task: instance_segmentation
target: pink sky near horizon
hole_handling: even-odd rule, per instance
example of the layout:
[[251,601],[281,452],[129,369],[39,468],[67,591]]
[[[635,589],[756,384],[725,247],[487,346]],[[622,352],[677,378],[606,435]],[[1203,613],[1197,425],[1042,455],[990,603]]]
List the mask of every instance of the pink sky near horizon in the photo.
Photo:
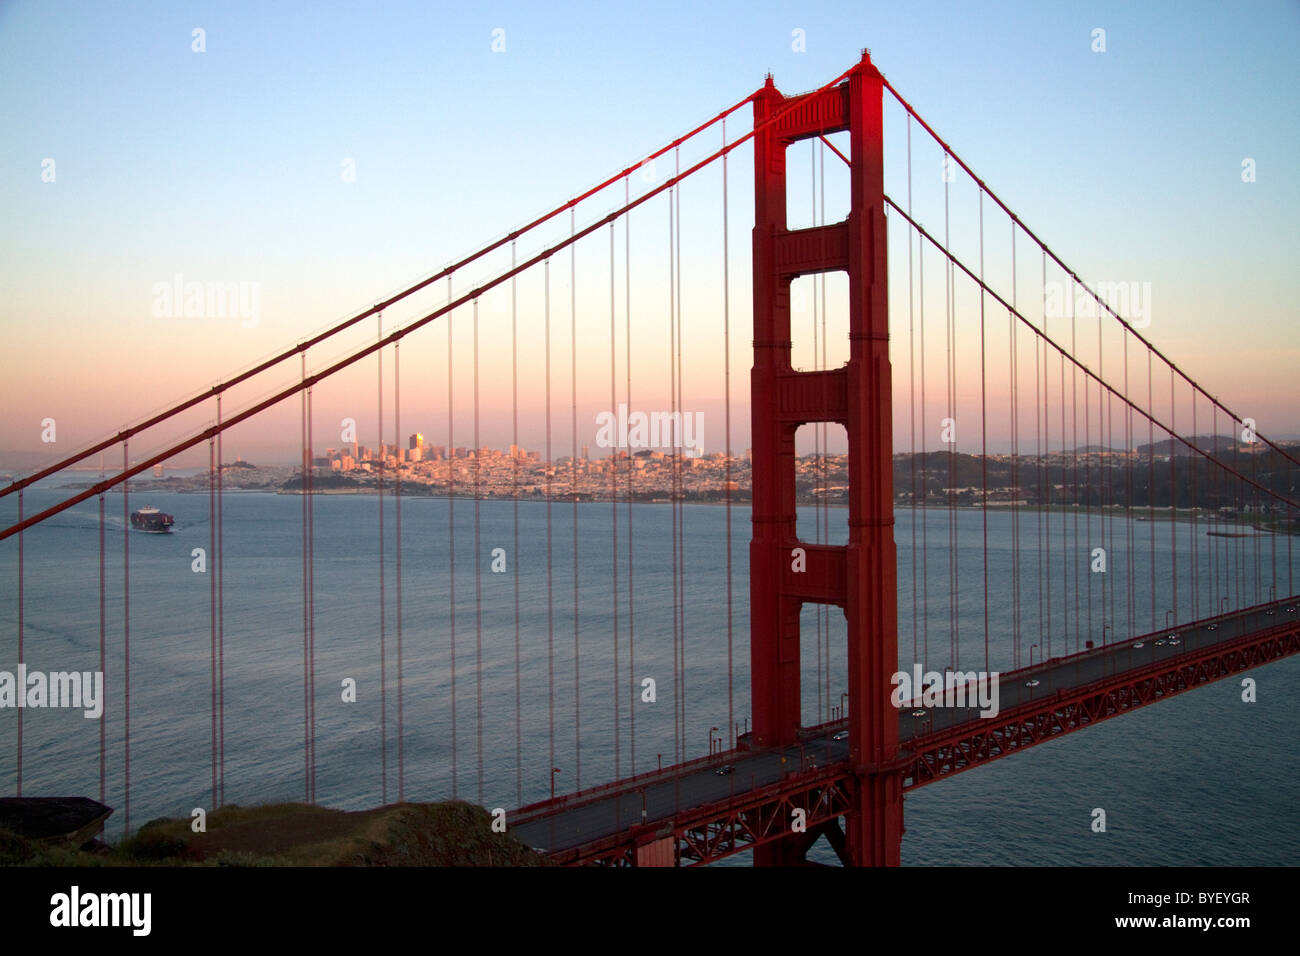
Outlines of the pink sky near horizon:
[[[390,71],[339,108],[337,88],[301,82],[277,93],[256,89],[262,44],[288,42],[276,26],[233,19],[202,58],[158,24],[136,37],[150,47],[106,51],[96,30],[127,29],[102,22],[77,26],[53,55],[80,80],[43,86],[13,127],[21,149],[0,198],[18,214],[0,260],[1,455],[57,460],[356,312],[631,162],[747,93],[763,72],[756,58],[691,99],[678,88],[642,92],[641,107],[597,125],[588,107],[605,94],[523,97],[519,79],[542,50],[515,46],[508,61],[457,49],[439,88],[493,122],[461,126],[457,149],[444,148],[442,113],[413,111],[409,130],[392,133],[393,104],[370,120],[375,104],[425,103],[426,90]],[[1135,101],[1128,87],[1147,76],[1162,112],[1130,106],[1112,122],[1072,131],[1054,123],[1053,87],[1004,88],[971,69],[972,90],[927,81],[929,60],[898,40],[875,55],[881,66],[987,181],[1084,279],[1150,282],[1155,304],[1147,337],[1214,395],[1274,438],[1300,435],[1295,369],[1300,366],[1300,278],[1294,265],[1295,179],[1282,175],[1289,136],[1286,89],[1262,96],[1252,85],[1274,74],[1229,72],[1220,95],[1241,107],[1207,117],[1186,83],[1199,48],[1119,20],[1115,51],[1100,59],[1048,23],[1036,27],[1073,84],[1093,118]],[[633,306],[632,408],[669,410],[668,203],[663,195],[632,214],[632,294],[624,288],[624,228],[614,230],[615,390],[610,398],[610,240],[603,228],[578,246],[577,444],[595,447],[596,415],[626,400],[625,302]],[[1007,313],[985,302],[987,396],[980,396],[979,305],[968,279],[957,279],[956,409],[947,408],[943,271],[932,247],[908,297],[908,245],[895,217],[889,232],[895,450],[910,450],[913,359],[908,346],[909,309],[925,308],[927,448],[937,448],[941,418],[957,417],[959,449],[974,452],[981,404],[989,404],[989,450],[1005,449],[1010,427]],[[721,174],[715,164],[682,189],[683,409],[704,413],[706,452],[723,448]],[[732,447],[739,454],[749,443],[751,150],[732,153],[728,196]],[[386,440],[423,430],[430,445],[447,443],[447,361],[444,319],[402,341],[402,434],[394,432],[392,349],[384,361]],[[953,248],[974,269],[984,254],[990,282],[1039,322],[1040,261],[1021,235],[1012,290],[1005,221],[985,202],[985,241],[976,246],[976,192],[963,174],[952,184]],[[513,440],[508,285],[481,299],[480,444],[503,448]],[[541,450],[545,437],[541,267],[519,279],[520,444]],[[336,445],[339,421],[355,417],[365,444],[377,441],[375,357],[314,389],[314,446]],[[551,262],[552,444],[556,458],[572,449],[569,258],[563,251]],[[260,317],[250,328],[237,316],[158,315],[156,286],[182,281],[256,284]],[[296,397],[229,436],[226,456],[294,462],[300,436]],[[936,149],[912,126],[917,218],[941,235],[945,210]],[[455,445],[472,445],[472,340],[468,306],[455,313]],[[776,80],[788,93],[827,80],[852,60],[821,46],[803,60],[787,55],[784,28]],[[813,154],[805,143],[789,151],[790,225],[813,222]],[[886,190],[901,202],[912,193],[903,163],[904,114],[886,101]],[[1077,323],[1079,359],[1119,381],[1119,336],[1108,328],[1105,356],[1095,356],[1096,319]],[[799,280],[792,364],[812,368],[813,279]],[[135,105],[117,115],[96,110],[85,70],[118,64],[112,91]],[[827,279],[831,367],[846,357],[843,276]],[[227,398],[226,416],[298,377],[295,359]],[[1034,409],[1031,336],[1017,335],[1022,449]],[[211,402],[170,428],[132,442],[133,458],[213,419]],[[448,291],[443,283],[385,315],[385,329],[441,306]],[[824,152],[826,212],[832,222],[845,211],[844,169]],[[313,370],[376,334],[370,322],[310,354]],[[16,49],[43,14],[37,5],[17,10],[0,49]],[[505,249],[455,279],[455,294],[510,265]],[[622,202],[622,184],[577,213],[579,228]],[[585,84],[612,82],[594,55],[565,67]],[[518,251],[521,259],[569,232],[563,215]],[[983,118],[987,137],[962,113],[962,102],[997,89]],[[620,48],[635,70],[656,61],[653,44],[636,38]],[[993,58],[954,28],[952,55]],[[1157,367],[1154,411],[1168,413],[1168,372]],[[360,155],[357,182],[340,183],[339,156]],[[1241,155],[1260,156],[1258,182],[1240,179]],[[59,155],[58,182],[40,181],[45,151]],[[1190,433],[1190,406],[1180,384],[1177,428]],[[1258,33],[1238,44],[1274,42],[1263,24],[1233,27]],[[549,136],[518,142],[514,132],[541,122]],[[1132,389],[1144,397],[1145,383],[1134,351]],[[46,418],[58,423],[55,446],[41,442]],[[750,120],[742,108],[727,131],[733,140]],[[1209,404],[1200,403],[1197,431],[1210,431]],[[1051,318],[1048,332],[1066,338],[1069,321]],[[286,57],[316,55],[302,38]],[[478,75],[483,91],[451,82]],[[1054,416],[1060,375],[1048,383]],[[177,464],[206,463],[198,448]],[[654,184],[636,174],[631,195]],[[714,137],[683,162],[717,147]]]

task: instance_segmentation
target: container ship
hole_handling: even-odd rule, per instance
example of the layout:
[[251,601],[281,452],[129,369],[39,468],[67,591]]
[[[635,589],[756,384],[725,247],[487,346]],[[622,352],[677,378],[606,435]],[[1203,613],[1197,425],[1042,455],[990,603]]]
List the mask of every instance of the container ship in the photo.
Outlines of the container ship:
[[132,527],[137,530],[158,533],[168,533],[174,522],[173,516],[162,512],[154,507],[143,507],[131,513],[130,518]]

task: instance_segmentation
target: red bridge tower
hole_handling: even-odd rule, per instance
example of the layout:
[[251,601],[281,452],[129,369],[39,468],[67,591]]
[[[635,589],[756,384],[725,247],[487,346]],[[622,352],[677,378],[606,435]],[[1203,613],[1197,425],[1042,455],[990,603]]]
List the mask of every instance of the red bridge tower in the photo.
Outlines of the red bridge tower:
[[[882,133],[882,79],[866,52],[847,81],[824,92],[784,98],[770,78],[754,101],[756,125],[779,110],[791,109],[755,135],[755,225],[753,241],[754,364],[751,375],[752,415],[753,534],[750,549],[752,691],[755,745],[772,746],[794,743],[800,724],[800,613],[803,603],[837,604],[847,617],[849,756],[857,778],[846,834],[848,859],[855,865],[899,865],[902,828],[902,788],[897,769],[897,714],[890,702],[891,676],[897,668],[896,554],[893,534],[891,370],[889,361]],[[800,424],[840,422],[848,437],[849,537],[847,546],[814,545],[799,541],[796,534],[795,433]],[[794,142],[847,129],[851,136],[851,208],[844,222],[797,230],[786,227],[786,149]],[[848,272],[850,361],[839,369],[799,373],[791,367],[790,283],[795,277],[838,270]],[[793,864],[801,858],[807,842],[794,837],[755,850],[755,865]],[[794,548],[805,550],[804,571],[795,571]]]

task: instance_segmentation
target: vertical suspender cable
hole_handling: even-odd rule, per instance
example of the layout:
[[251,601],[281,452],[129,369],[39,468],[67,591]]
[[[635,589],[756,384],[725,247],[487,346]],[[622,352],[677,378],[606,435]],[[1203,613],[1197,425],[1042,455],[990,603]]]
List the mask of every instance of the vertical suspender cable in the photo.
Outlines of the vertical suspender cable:
[[[1021,621],[1020,528],[1018,504],[1020,496],[1019,467],[1019,407],[1018,336],[1014,315],[1008,313],[1010,337],[1009,349],[1011,369],[1010,410],[1012,449],[1011,453],[1012,517],[1012,593],[1013,597],[1012,644],[1013,659],[1018,662],[1020,654]],[[1011,239],[1012,307],[1018,309],[1018,291],[1015,244],[1016,226],[1012,222]]]
[[[386,554],[384,528],[384,515],[383,494],[384,488],[383,469],[379,468],[377,482],[378,524],[379,616],[380,644],[380,685],[381,707],[380,721],[381,737],[381,784],[382,804],[387,805],[387,748],[386,609],[385,572]],[[383,458],[383,354],[382,349],[376,352],[378,409],[377,427],[378,455]],[[382,311],[376,314],[378,340],[383,340]]]
[[928,657],[928,634],[929,616],[928,603],[929,589],[928,566],[928,475],[927,428],[925,320],[924,305],[925,296],[924,267],[925,244],[918,238],[918,313],[920,329],[920,402],[922,470],[921,483],[922,506],[921,515],[921,557],[922,647],[922,662],[925,670],[929,670]]
[[[1154,454],[1154,422],[1148,415],[1148,484],[1147,491],[1150,546],[1149,551],[1151,619],[1151,631],[1156,630],[1156,580],[1154,507],[1155,485]],[[1152,354],[1149,348],[1147,352],[1148,391],[1146,408],[1150,411],[1153,406]]]
[[[23,531],[18,531],[18,577],[17,600],[18,629],[17,640],[17,663],[21,666],[24,662],[24,538]],[[16,796],[22,797],[23,731],[23,720],[24,708],[17,708],[16,753]],[[18,493],[18,518],[20,525],[23,518],[24,491],[20,489]],[[130,523],[126,522],[124,528],[124,540]],[[126,485],[124,481],[123,486],[124,504],[125,508]],[[25,694],[27,688],[18,688],[19,693]]]
[[[676,609],[680,601],[679,585],[677,573],[677,552],[676,491],[675,482],[670,482],[670,516],[672,536],[671,544],[672,600],[672,622],[673,668],[674,763],[680,763],[681,721],[680,699],[681,695],[680,676],[678,621]],[[674,281],[676,264],[674,259],[675,213],[673,199],[677,186],[669,188],[668,211],[669,223],[668,246],[669,276],[669,308],[668,353],[670,376],[670,414],[677,415],[675,382],[676,370],[674,344],[674,327],[676,318]]]
[[[1219,563],[1219,538],[1215,536],[1211,549],[1211,586],[1210,590],[1211,606],[1211,615],[1217,615],[1222,607],[1218,592],[1220,584]],[[1212,405],[1212,443],[1213,455],[1215,463],[1219,462],[1217,414],[1217,406]],[[1215,486],[1219,484],[1215,479],[1216,471],[1211,471],[1208,476],[1211,482],[1211,491],[1216,507],[1215,518],[1217,519],[1222,500]],[[1217,474],[1222,475],[1221,468]]]
[[[518,416],[518,358],[516,277],[511,278],[512,359],[512,443],[514,447],[512,459],[513,509],[513,545],[511,563],[513,570],[515,676],[515,728],[516,804],[522,806],[522,716],[520,588],[518,563],[520,559],[519,536],[519,460],[522,453],[519,447]],[[516,264],[516,240],[511,241],[511,265],[513,270]]]
[[[909,327],[909,398],[910,420],[909,435],[911,500],[910,505],[912,561],[913,661],[919,661],[919,627],[918,606],[920,585],[917,578],[918,566],[917,542],[918,538],[916,420],[916,345],[914,313],[914,285],[913,268],[914,232],[909,225],[907,230],[908,248],[908,276],[909,286],[908,305]],[[912,192],[912,155],[911,148],[912,116],[906,113],[907,159],[907,209],[909,217],[913,215]]]
[[[1077,550],[1079,557],[1085,564],[1087,619],[1085,632],[1090,640],[1093,633],[1092,605],[1093,601],[1092,582],[1093,575],[1090,567],[1092,543],[1091,514],[1092,486],[1091,457],[1091,412],[1090,379],[1085,375],[1083,382],[1083,402],[1085,411],[1084,418],[1085,423],[1083,448],[1084,476],[1082,487],[1085,516],[1083,546]],[[1099,315],[1098,327],[1100,332],[1101,324]],[[1097,374],[1101,374],[1100,364]],[[1097,361],[1101,362],[1100,354]]]
[[545,355],[546,473],[547,609],[547,636],[549,757],[548,772],[553,782],[555,772],[554,653],[554,598],[553,535],[552,508],[554,467],[552,453],[550,293],[549,268],[550,262],[549,258],[544,261],[544,301]]
[[[684,506],[682,498],[682,443],[679,439],[674,450],[674,469],[676,489],[673,496],[677,517],[677,572],[679,580],[679,600],[676,606],[679,639],[681,648],[680,655],[679,698],[682,717],[681,728],[681,752],[684,758],[686,751],[686,638],[685,615]],[[680,182],[674,194],[677,215],[675,239],[676,275],[676,407],[680,414],[685,414],[682,398],[683,385],[682,344],[682,281],[681,240],[682,228],[681,199],[682,187]],[[675,150],[676,172],[680,175],[680,148]]]
[[[571,341],[571,449],[570,468],[572,503],[574,684],[575,791],[581,789],[581,698],[580,653],[579,546],[578,519],[579,515],[577,415],[576,386],[577,355],[576,348],[576,242],[570,245]],[[571,208],[571,237],[576,231],[576,210]]]
[[985,672],[989,672],[989,620],[988,597],[988,539],[987,516],[988,493],[987,476],[987,399],[986,376],[985,319],[986,294],[984,290],[983,211],[983,190],[978,192],[979,204],[979,226],[980,290],[981,426],[981,508],[983,543],[982,547],[983,565]]
[[[217,699],[216,607],[216,575],[214,570],[209,574],[210,596],[210,656],[211,678],[210,708],[211,712],[211,765],[212,809],[218,806],[218,783],[217,779],[218,759],[217,724],[218,720]],[[209,438],[209,553],[215,563],[215,536],[216,530],[215,497],[215,439]],[[101,597],[102,593],[102,499],[101,495]],[[101,787],[100,802],[104,799],[102,783],[103,763],[101,752]],[[103,667],[103,646],[101,625],[101,674]]]
[[[217,697],[218,715],[218,805],[225,805],[224,772],[224,534],[223,511],[223,432],[218,430],[216,437],[217,532],[216,543],[218,691]],[[216,419],[219,430],[222,420],[222,398],[219,394],[216,399]]]
[[[1104,412],[1106,424],[1106,438],[1105,445],[1107,456],[1106,480],[1104,501],[1105,517],[1105,530],[1103,546],[1106,550],[1108,571],[1103,584],[1103,591],[1106,596],[1103,613],[1103,631],[1107,622],[1111,625],[1111,637],[1113,641],[1116,630],[1116,588],[1114,579],[1110,577],[1109,569],[1111,557],[1114,553],[1114,538],[1116,495],[1113,444],[1114,437],[1113,402],[1114,394],[1109,390],[1098,390],[1104,397]],[[1102,348],[1100,334],[1099,335],[1099,353]],[[1099,404],[1099,420],[1103,413]]]
[[1177,454],[1173,437],[1176,433],[1175,375],[1171,365],[1170,370],[1170,438],[1169,447],[1170,509],[1171,575],[1172,594],[1171,599],[1171,609],[1173,613],[1173,625],[1179,622],[1178,598],[1178,584],[1177,526],[1178,502],[1176,480],[1176,462]]
[[[302,502],[301,563],[303,590],[303,688],[304,714],[304,802],[312,803],[311,789],[309,652],[309,628],[308,615],[309,593],[308,566],[308,518],[307,509],[310,492],[308,473],[310,461],[307,443],[307,392],[305,388],[300,392],[301,422],[301,442],[300,473]],[[306,379],[305,352],[300,352],[302,380]]]
[[307,524],[308,544],[307,552],[308,582],[309,688],[310,713],[309,718],[310,790],[312,803],[317,802],[316,777],[317,762],[316,755],[316,705],[315,680],[314,577],[314,463],[313,420],[313,395],[310,387],[306,390],[307,412],[307,436],[308,462],[306,495],[308,520]]
[[481,455],[479,387],[479,323],[478,298],[473,300],[473,380],[474,402],[474,498],[475,610],[476,693],[477,779],[477,798],[479,805],[483,804],[484,767],[483,760],[482,620],[481,487]]
[[[452,765],[452,797],[456,800],[458,793],[458,729],[456,645],[455,526],[455,474],[457,466],[454,443],[454,388],[453,369],[454,345],[453,324],[454,312],[448,312],[447,385],[448,390],[447,413],[448,443],[446,453],[448,481],[448,549],[450,656]],[[452,302],[452,278],[448,275],[448,302]]]
[[[1230,539],[1235,542],[1236,562],[1237,573],[1236,581],[1238,591],[1237,608],[1245,608],[1249,599],[1246,589],[1246,557],[1242,538]],[[1248,520],[1246,516],[1247,503],[1245,497],[1246,493],[1243,482],[1238,477],[1235,482],[1237,490],[1237,504],[1236,511],[1239,516],[1238,521],[1243,522]],[[1241,455],[1239,451],[1234,451],[1234,462],[1241,466]]]
[[[947,346],[946,367],[947,382],[949,486],[948,501],[949,551],[949,597],[950,609],[949,632],[949,661],[956,670],[959,660],[958,588],[956,505],[956,461],[955,457],[956,397],[955,372],[956,372],[954,306],[952,284],[953,272],[950,260],[945,263],[945,313]],[[949,156],[945,155],[944,196],[945,233],[944,246],[945,252],[950,252],[949,173]]]
[[1043,571],[1038,588],[1040,597],[1040,620],[1044,614],[1044,599],[1046,626],[1040,629],[1040,642],[1049,646],[1052,632],[1052,600],[1051,587],[1052,525],[1050,509],[1053,502],[1055,486],[1051,478],[1050,459],[1051,454],[1050,435],[1050,374],[1048,349],[1046,338],[1048,331],[1046,265],[1046,251],[1041,252],[1041,277],[1043,293],[1043,306],[1042,329],[1044,336],[1042,347],[1042,446],[1040,462],[1040,471],[1042,507],[1048,510],[1045,517],[1040,510],[1040,566]]
[[[403,633],[402,572],[401,469],[403,452],[400,419],[400,340],[394,343],[394,501],[395,591],[397,724],[398,802],[404,802],[404,736]],[[387,456],[382,456],[384,468],[387,462]]]
[[[105,565],[105,499],[102,492],[98,497],[99,517],[98,535],[99,539],[99,618],[100,621],[99,648],[100,655],[99,668],[106,685],[107,681],[106,656],[106,598]],[[99,725],[99,802],[104,803],[106,799],[106,722],[101,714]],[[103,457],[101,452],[100,478],[104,477]],[[214,806],[218,804],[214,791]]]
[[[732,543],[732,468],[730,326],[729,303],[729,240],[727,154],[722,156],[723,198],[723,281],[724,375],[725,507],[727,614],[728,734],[735,740],[733,652],[733,566]],[[726,121],[722,120],[722,141],[726,145]]]
[[[1105,450],[1103,457],[1099,458],[1098,468],[1101,475],[1101,495],[1099,501],[1099,510],[1101,533],[1101,545],[1106,556],[1108,569],[1113,549],[1113,514],[1110,506],[1113,495],[1113,471],[1111,401],[1113,394],[1109,391],[1098,386],[1098,429],[1099,443]],[[1106,624],[1113,624],[1114,610],[1114,588],[1108,572],[1101,579],[1102,603],[1102,644],[1106,643]],[[1099,376],[1101,375],[1104,350],[1101,318],[1099,314],[1098,341]],[[1105,442],[1100,441],[1105,421]]]
[[[635,629],[633,563],[634,549],[633,536],[634,462],[629,450],[627,485],[627,574],[628,598],[627,603],[629,646],[628,671],[629,711],[629,750],[630,774],[636,775],[636,745],[635,722],[638,688],[635,676]],[[630,212],[624,214],[625,242],[625,348],[626,401],[630,412],[632,405],[632,340],[630,258]],[[625,206],[630,200],[630,180],[625,176]]]
[[[1066,510],[1061,509],[1061,639],[1067,654],[1070,648],[1070,581],[1069,577],[1070,549],[1069,533],[1066,528]],[[1065,352],[1060,353],[1061,366],[1061,486],[1065,489],[1066,473],[1066,442],[1068,436],[1065,426]],[[1074,294],[1074,285],[1066,285],[1072,298]],[[1069,311],[1074,312],[1073,302]]]
[[[674,285],[672,322],[670,327],[672,339],[670,355],[674,365],[674,391],[672,407],[677,411],[679,417],[673,420],[678,423],[672,450],[672,480],[671,509],[674,519],[674,568],[676,598],[673,608],[678,645],[678,672],[675,678],[676,692],[674,696],[680,713],[678,752],[684,761],[687,750],[686,741],[685,635],[684,628],[685,582],[683,564],[683,544],[684,536],[681,475],[682,459],[680,416],[684,411],[682,403],[681,324],[681,261],[680,257],[681,215],[680,199],[682,187],[680,181],[668,200],[675,208],[675,226],[670,254],[675,264],[672,279]],[[674,150],[676,170],[680,174],[680,148]],[[680,804],[680,794],[675,798]]]
[[[1234,539],[1237,543],[1239,594],[1238,606],[1243,608],[1250,604],[1257,603],[1257,600],[1252,600],[1247,587],[1248,583],[1247,570],[1248,556],[1245,552],[1249,545],[1246,538]],[[1236,482],[1238,490],[1238,505],[1237,510],[1240,516],[1239,521],[1248,522],[1249,501],[1253,493],[1247,490],[1242,480],[1238,478]],[[1239,452],[1233,457],[1244,467],[1242,457]]]
[[1256,483],[1256,487],[1252,489],[1250,493],[1253,500],[1252,518],[1255,534],[1252,536],[1255,544],[1255,568],[1254,577],[1256,584],[1256,603],[1262,601],[1264,595],[1262,579],[1260,550],[1262,538],[1260,524],[1262,518],[1261,501],[1258,491],[1258,465],[1259,455],[1252,455],[1252,478]]
[[[611,559],[612,570],[611,593],[613,617],[613,654],[612,693],[614,733],[614,780],[621,777],[621,728],[620,723],[621,699],[620,684],[619,585],[618,504],[618,441],[610,450],[608,461],[610,477],[611,529]],[[610,287],[610,411],[617,413],[616,389],[617,385],[616,316],[616,253],[615,224],[611,221],[609,236]]]
[[[1199,558],[1198,517],[1201,504],[1198,493],[1198,473],[1200,469],[1200,462],[1189,458],[1191,469],[1191,522],[1189,532],[1189,540],[1191,547],[1192,573],[1192,597],[1193,601],[1191,620],[1200,620],[1199,607],[1200,603],[1199,580]],[[1197,404],[1197,394],[1193,388],[1191,395],[1192,432],[1193,440],[1198,443]]]
[[[130,835],[130,678],[130,632],[129,549],[130,529],[128,491],[129,479],[122,482],[123,496],[123,610],[124,632],[124,820],[124,836]],[[123,472],[129,470],[128,442],[123,440]]]
[[[1076,543],[1070,541],[1067,528],[1067,514],[1063,508],[1061,515],[1062,575],[1062,600],[1061,605],[1063,627],[1062,631],[1063,653],[1068,653],[1069,643],[1069,582],[1068,577],[1070,548]],[[1063,351],[1059,356],[1061,440],[1062,484],[1065,485],[1065,473],[1067,454],[1065,371],[1065,359]],[[1067,286],[1070,290],[1070,299],[1073,294],[1073,286]],[[1069,311],[1073,312],[1072,303]]]
[[[1115,469],[1112,464],[1110,470],[1110,481],[1107,497],[1108,516],[1107,535],[1107,558],[1114,553],[1116,511],[1118,507]],[[1112,628],[1111,639],[1115,640],[1118,634],[1116,585],[1113,578],[1108,578],[1107,585],[1109,592],[1109,622]],[[1113,395],[1108,391],[1106,395],[1107,446],[1113,462],[1114,434],[1114,419]]]
[[[1037,633],[1040,637],[1045,634],[1043,566],[1044,559],[1043,524],[1044,510],[1049,506],[1043,441],[1043,412],[1041,354],[1038,340],[1034,338],[1035,408],[1035,465],[1038,481],[1038,499],[1036,511],[1036,544],[1037,548],[1035,565],[1039,623]],[[1045,334],[1045,258],[1044,254],[1044,313],[1043,322]],[[1020,667],[1020,661],[1018,656],[1014,666]]]
[[[1135,540],[1133,511],[1134,501],[1134,478],[1135,456],[1132,406],[1126,406],[1126,447],[1125,452],[1127,491],[1126,524],[1126,554],[1128,609],[1129,623],[1128,634],[1130,638],[1136,636],[1135,553]],[[1128,349],[1129,337],[1126,331],[1123,337],[1124,367],[1124,394],[1127,399],[1130,392],[1129,385],[1129,358]]]
[[[1080,494],[1079,479],[1078,402],[1078,365],[1071,364],[1071,473],[1073,494],[1072,507],[1072,525],[1073,537],[1070,550],[1074,589],[1074,619],[1075,651],[1079,650],[1080,624],[1080,606],[1079,563],[1080,540],[1078,522],[1078,506]],[[1074,289],[1072,285],[1068,299],[1071,323],[1071,354],[1077,356],[1077,312],[1074,305]],[[1068,635],[1065,649],[1069,652]]]

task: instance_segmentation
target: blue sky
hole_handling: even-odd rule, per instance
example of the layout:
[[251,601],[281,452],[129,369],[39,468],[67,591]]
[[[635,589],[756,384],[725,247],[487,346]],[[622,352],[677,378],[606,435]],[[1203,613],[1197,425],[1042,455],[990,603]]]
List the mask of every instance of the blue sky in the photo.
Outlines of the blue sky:
[[[1151,280],[1159,298],[1149,336],[1213,391],[1258,417],[1264,431],[1296,434],[1294,368],[1300,357],[1296,302],[1300,74],[1295,65],[1300,7],[1294,0],[1248,3],[1064,3],[578,4],[11,2],[0,4],[0,322],[4,407],[0,449],[39,449],[39,419],[57,414],[68,450],[191,392],[420,277],[626,165],[757,88],[770,70],[785,93],[817,87],[851,65],[865,46],[886,76],[997,192],[1083,276]],[[261,282],[264,320],[253,330],[229,322],[163,323],[149,312],[149,288],[175,274]],[[744,398],[746,330],[742,327],[734,372]],[[1257,181],[1241,182],[1241,162],[1255,159]],[[1092,51],[1093,29],[1106,30],[1106,52]],[[46,158],[56,160],[56,182],[41,182]],[[345,159],[355,162],[356,182],[339,181]],[[733,213],[746,213],[747,192],[734,190]],[[204,29],[205,53],[192,52],[193,29]],[[804,30],[806,51],[791,49],[794,30]],[[744,232],[732,237],[734,257],[745,252]],[[504,30],[505,52],[491,50],[497,28]]]

